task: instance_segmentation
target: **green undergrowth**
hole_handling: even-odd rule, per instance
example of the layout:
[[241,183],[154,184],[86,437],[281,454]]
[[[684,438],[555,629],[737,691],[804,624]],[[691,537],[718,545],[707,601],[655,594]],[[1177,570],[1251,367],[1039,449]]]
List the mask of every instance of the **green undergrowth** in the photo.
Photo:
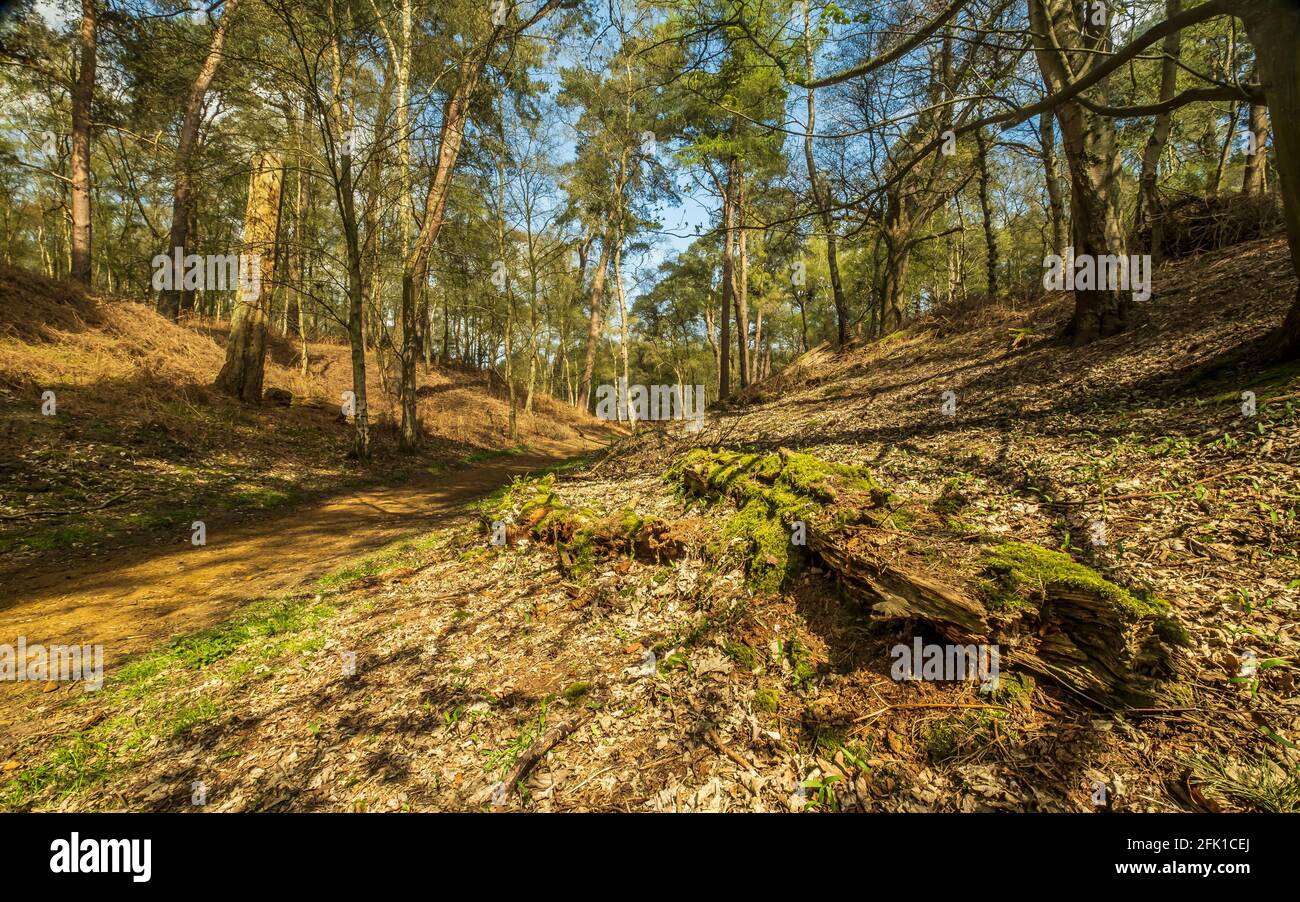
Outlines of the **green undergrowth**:
[[432,475],[441,475],[451,471],[503,458],[517,456],[527,453],[530,449],[528,445],[522,444],[513,447],[486,449],[468,454],[452,459],[437,461],[425,467],[425,471]]

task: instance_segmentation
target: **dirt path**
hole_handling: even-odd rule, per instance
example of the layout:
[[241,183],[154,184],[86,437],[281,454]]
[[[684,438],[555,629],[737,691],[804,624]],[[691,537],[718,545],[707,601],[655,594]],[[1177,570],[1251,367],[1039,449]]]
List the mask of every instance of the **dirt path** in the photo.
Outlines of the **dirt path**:
[[[592,438],[581,443],[559,444],[394,486],[368,489],[273,514],[252,524],[209,525],[206,546],[194,547],[187,539],[164,545],[124,548],[84,562],[33,567],[7,580],[0,595],[0,643],[15,643],[23,635],[29,646],[40,643],[103,645],[106,672],[131,657],[173,637],[215,625],[231,616],[242,604],[294,588],[404,536],[432,529],[461,517],[463,504],[500,486],[513,477],[602,446]],[[80,683],[0,682],[0,735],[26,731],[43,691],[67,693],[84,691]]]

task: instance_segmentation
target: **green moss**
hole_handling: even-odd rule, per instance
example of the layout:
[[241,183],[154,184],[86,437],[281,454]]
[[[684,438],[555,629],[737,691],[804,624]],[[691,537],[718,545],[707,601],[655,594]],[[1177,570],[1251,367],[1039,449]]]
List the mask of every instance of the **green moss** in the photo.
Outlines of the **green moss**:
[[969,505],[970,501],[961,490],[961,485],[965,481],[963,477],[955,477],[945,482],[939,497],[932,502],[931,508],[934,512],[943,516],[951,517],[959,513]]
[[792,669],[791,682],[796,689],[802,688],[815,677],[816,672],[811,653],[797,636],[792,636],[786,643],[785,652]]
[[959,736],[954,724],[947,720],[939,720],[925,724],[923,731],[923,738],[928,758],[933,763],[941,763],[957,753],[959,742]]
[[575,703],[590,693],[593,687],[590,682],[582,681],[571,684],[563,690],[562,697],[571,704]]
[[1190,646],[1190,638],[1186,629],[1170,616],[1162,616],[1155,622],[1154,631],[1158,637],[1167,644],[1182,647]]
[[922,738],[926,753],[931,763],[938,764],[958,756],[977,751],[996,741],[997,736],[1013,737],[1015,733],[1004,724],[996,730],[994,726],[995,722],[1004,722],[1005,716],[1001,711],[973,711],[962,715],[942,718],[927,722],[922,729]]
[[779,695],[774,689],[766,688],[755,690],[753,698],[753,705],[756,710],[767,713],[776,713],[779,707]]
[[733,661],[739,669],[746,671],[753,671],[756,663],[756,657],[752,648],[742,643],[729,641],[725,644],[724,649],[726,653]]
[[1158,598],[1138,595],[1107,580],[1095,571],[1075,561],[1066,554],[1035,545],[1009,541],[985,553],[982,562],[988,578],[976,584],[993,608],[1006,610],[1032,603],[1052,586],[1060,586],[1085,592],[1108,601],[1131,619],[1165,615],[1168,605]]
[[750,586],[757,592],[777,592],[798,569],[799,555],[792,544],[790,531],[794,523],[825,523],[834,528],[862,521],[868,511],[889,497],[863,468],[825,462],[810,454],[788,451],[765,455],[728,451],[693,449],[677,461],[666,473],[666,478],[687,487],[687,472],[704,484],[706,494],[727,497],[738,509],[723,528],[724,545],[738,538],[745,538],[746,568]]
[[994,704],[1009,705],[1018,705],[1028,708],[1035,688],[1035,682],[1032,676],[1022,673],[1000,673],[997,680],[997,687],[990,692],[988,697]]
[[743,539],[748,543],[746,569],[749,585],[755,592],[776,593],[785,581],[797,568],[797,561],[792,554],[791,538],[780,522],[772,517],[768,507],[758,498],[745,504],[737,513],[727,520],[723,530],[724,543],[734,539]]

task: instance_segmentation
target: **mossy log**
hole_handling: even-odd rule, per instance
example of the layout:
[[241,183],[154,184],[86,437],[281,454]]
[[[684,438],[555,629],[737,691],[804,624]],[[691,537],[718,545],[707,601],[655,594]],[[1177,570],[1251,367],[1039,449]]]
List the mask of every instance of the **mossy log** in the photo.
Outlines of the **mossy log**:
[[609,514],[603,514],[591,508],[574,508],[563,501],[555,491],[553,474],[540,479],[520,480],[514,483],[498,503],[482,510],[479,515],[489,530],[494,522],[505,522],[507,542],[513,544],[526,537],[554,545],[561,568],[568,575],[582,575],[590,571],[596,562],[620,554],[630,555],[643,560],[659,562],[680,556],[684,545],[673,533],[672,524],[659,518],[641,516],[631,509],[622,509]]
[[846,593],[867,605],[876,620],[918,620],[945,638],[958,644],[982,643],[999,645],[1001,661],[1054,679],[1089,701],[1112,708],[1147,704],[1171,668],[1168,644],[1179,644],[1180,627],[1168,617],[1165,602],[1125,590],[1065,555],[1036,545],[1011,542],[991,547],[971,562],[940,565],[909,550],[922,536],[918,528],[903,536],[893,527],[898,501],[864,469],[827,463],[809,455],[784,450],[765,455],[696,449],[677,462],[667,475],[693,494],[710,499],[726,498],[743,510],[763,510],[776,521],[787,543],[797,523],[802,523],[809,551],[836,573]]

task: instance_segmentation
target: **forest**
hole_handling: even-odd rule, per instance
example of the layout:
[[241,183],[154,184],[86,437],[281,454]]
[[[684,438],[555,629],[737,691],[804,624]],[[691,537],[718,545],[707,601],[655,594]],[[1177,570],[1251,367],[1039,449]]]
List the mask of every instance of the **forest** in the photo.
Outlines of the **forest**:
[[87,811],[1264,811],[1300,811],[1300,487],[1300,0],[9,0],[0,13],[0,575],[0,811]]

